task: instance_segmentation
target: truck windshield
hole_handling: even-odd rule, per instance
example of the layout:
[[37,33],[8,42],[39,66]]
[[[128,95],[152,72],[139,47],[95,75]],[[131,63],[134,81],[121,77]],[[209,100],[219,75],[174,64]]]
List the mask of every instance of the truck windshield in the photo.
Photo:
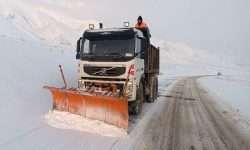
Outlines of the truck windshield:
[[83,43],[82,48],[83,55],[87,55],[89,54],[100,57],[111,56],[117,56],[125,58],[126,57],[133,57],[135,52],[135,46],[134,39],[127,39],[111,40],[107,39],[97,40],[93,40],[83,39]]

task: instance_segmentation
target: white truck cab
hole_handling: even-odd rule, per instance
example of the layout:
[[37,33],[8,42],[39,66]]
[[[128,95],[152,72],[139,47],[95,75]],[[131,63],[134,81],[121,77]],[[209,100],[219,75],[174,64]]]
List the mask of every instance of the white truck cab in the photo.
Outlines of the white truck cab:
[[159,49],[150,44],[150,35],[148,29],[124,28],[114,28],[110,29],[94,29],[86,30],[81,38],[77,41],[77,51],[76,58],[79,59],[78,70],[78,88],[85,88],[91,86],[98,87],[102,87],[102,88],[111,84],[115,84],[118,92],[123,92],[125,88],[125,84],[128,78],[126,93],[131,111],[133,114],[138,115],[141,111],[144,99],[146,99],[150,102],[152,102],[156,99],[158,91],[159,59]]

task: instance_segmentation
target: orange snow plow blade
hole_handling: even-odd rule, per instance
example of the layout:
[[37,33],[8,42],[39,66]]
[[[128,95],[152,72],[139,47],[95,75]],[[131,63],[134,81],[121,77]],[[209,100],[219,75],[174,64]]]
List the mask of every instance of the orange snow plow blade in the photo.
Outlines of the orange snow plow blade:
[[127,129],[128,127],[128,117],[129,119],[128,110],[128,102],[126,96],[121,95],[108,92],[100,92],[92,90],[86,91],[88,90],[57,88],[45,86],[44,88],[50,90],[53,96],[53,109],[61,111],[69,112],[75,114],[77,114],[90,119],[99,120],[116,126],[120,128]]

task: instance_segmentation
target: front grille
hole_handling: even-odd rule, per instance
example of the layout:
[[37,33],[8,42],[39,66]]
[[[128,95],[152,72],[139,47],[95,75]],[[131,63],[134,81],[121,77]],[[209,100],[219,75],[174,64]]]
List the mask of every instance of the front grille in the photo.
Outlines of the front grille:
[[88,74],[88,75],[97,76],[119,76],[125,73],[126,69],[126,67],[107,67],[91,66],[84,66],[84,72]]
[[[83,77],[80,79],[87,80],[96,80],[109,81],[126,81],[126,79],[112,78],[101,78],[97,77],[99,78],[89,77]],[[129,80],[128,79],[128,81],[129,81]]]

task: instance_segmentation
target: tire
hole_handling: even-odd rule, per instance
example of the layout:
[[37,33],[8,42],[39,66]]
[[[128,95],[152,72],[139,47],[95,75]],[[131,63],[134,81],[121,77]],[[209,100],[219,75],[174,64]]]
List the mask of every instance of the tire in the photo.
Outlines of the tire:
[[155,95],[154,93],[155,97],[155,101],[158,97],[158,78],[155,78]]
[[142,107],[144,99],[144,93],[143,86],[142,82],[140,82],[139,87],[136,92],[136,101],[133,103],[132,108],[132,114],[137,116],[140,115],[141,111],[142,111]]
[[155,84],[155,78],[153,77],[151,77],[149,83],[149,95],[147,96],[147,100],[149,103],[153,103],[155,99],[155,91],[156,93],[155,89],[156,91]]

